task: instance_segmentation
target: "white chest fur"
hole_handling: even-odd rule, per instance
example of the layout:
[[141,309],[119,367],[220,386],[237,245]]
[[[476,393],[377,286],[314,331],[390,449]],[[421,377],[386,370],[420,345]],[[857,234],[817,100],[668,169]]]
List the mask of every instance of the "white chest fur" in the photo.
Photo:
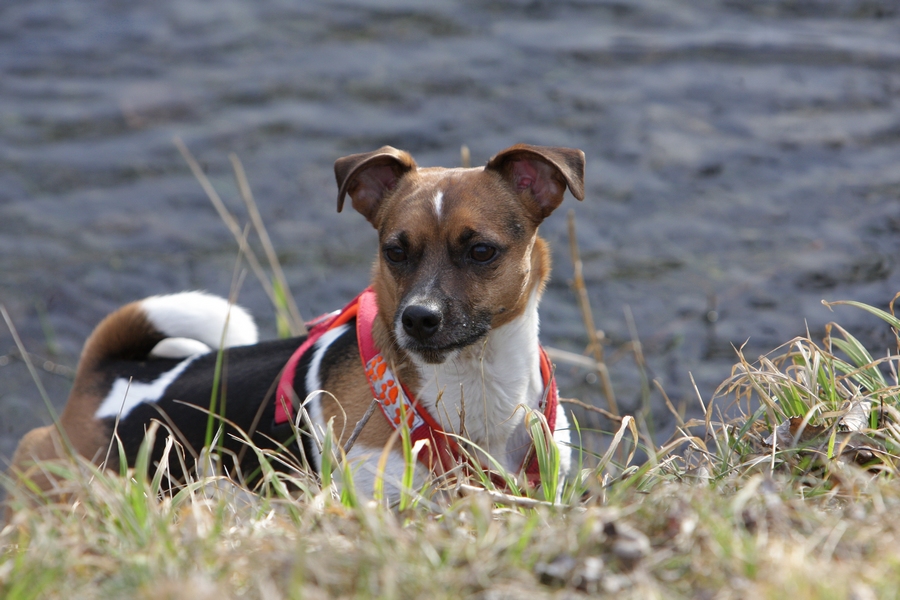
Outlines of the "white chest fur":
[[438,366],[415,360],[423,385],[418,392],[419,401],[438,421],[446,431],[461,434],[488,453],[510,471],[517,471],[532,443],[524,424],[525,408],[538,409],[544,388],[540,370],[540,350],[538,340],[537,294],[533,293],[523,314],[509,323],[489,333],[484,342],[456,353]]

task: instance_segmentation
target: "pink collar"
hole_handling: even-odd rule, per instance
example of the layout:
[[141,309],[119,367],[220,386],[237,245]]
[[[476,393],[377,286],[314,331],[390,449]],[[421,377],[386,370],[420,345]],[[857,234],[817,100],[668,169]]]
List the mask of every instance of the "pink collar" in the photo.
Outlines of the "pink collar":
[[[413,445],[419,440],[428,440],[418,455],[419,461],[436,473],[446,472],[465,461],[455,438],[447,434],[429,412],[420,405],[402,382],[397,379],[376,345],[372,334],[373,324],[378,312],[375,291],[369,286],[341,311],[317,319],[311,325],[309,335],[291,357],[282,373],[278,386],[275,416],[276,425],[293,421],[293,382],[300,359],[324,333],[356,318],[357,335],[361,359],[373,396],[377,400],[385,417],[394,428],[399,428],[404,414],[409,428]],[[558,404],[558,393],[549,358],[541,347],[540,365],[544,386],[543,412],[552,433],[555,427]],[[530,452],[523,467],[529,481],[533,486],[541,481],[536,453]]]

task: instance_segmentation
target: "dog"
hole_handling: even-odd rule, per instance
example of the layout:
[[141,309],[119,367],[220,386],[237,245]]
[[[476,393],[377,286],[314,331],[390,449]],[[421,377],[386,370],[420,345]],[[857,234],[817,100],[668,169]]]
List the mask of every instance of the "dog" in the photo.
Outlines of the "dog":
[[[119,468],[118,437],[129,465],[133,465],[151,422],[158,419],[176,435],[191,469],[209,437],[210,414],[223,415],[219,437],[225,469],[251,479],[259,470],[258,455],[248,450],[241,431],[262,450],[293,454],[291,461],[272,461],[276,468],[299,463],[316,473],[322,468],[321,439],[330,420],[341,444],[359,424],[363,424],[347,456],[355,467],[358,490],[372,489],[379,477],[396,493],[406,464],[396,434],[405,421],[417,450],[415,483],[448,473],[473,460],[488,468],[496,462],[507,471],[539,484],[536,454],[526,415],[543,414],[559,452],[562,477],[572,468],[569,423],[558,403],[552,368],[538,341],[538,304],[550,272],[550,253],[537,228],[561,203],[567,188],[578,201],[584,198],[584,154],[580,150],[519,144],[501,151],[480,168],[420,168],[409,153],[390,147],[337,159],[334,168],[338,189],[338,213],[346,200],[377,229],[379,249],[368,288],[342,310],[313,322],[308,337],[259,342],[254,321],[244,309],[202,291],[156,296],[126,305],[105,318],[86,341],[70,396],[57,424],[35,429],[24,435],[11,461],[11,472],[49,491],[55,483],[40,463],[75,452],[109,468]],[[169,454],[168,477],[178,480],[186,476],[181,462]],[[157,435],[152,455],[155,462],[163,460],[166,440]],[[380,409],[365,421],[367,410],[375,401]]]

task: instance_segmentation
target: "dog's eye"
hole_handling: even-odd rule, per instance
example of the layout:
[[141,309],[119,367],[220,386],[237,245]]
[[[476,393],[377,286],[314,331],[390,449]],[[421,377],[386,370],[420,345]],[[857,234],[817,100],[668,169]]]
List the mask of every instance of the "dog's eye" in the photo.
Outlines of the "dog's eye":
[[497,252],[495,247],[480,243],[473,246],[469,252],[469,257],[474,261],[480,263],[488,263],[495,257]]
[[399,263],[404,262],[407,258],[407,253],[402,247],[398,246],[392,246],[384,249],[384,255],[390,263]]

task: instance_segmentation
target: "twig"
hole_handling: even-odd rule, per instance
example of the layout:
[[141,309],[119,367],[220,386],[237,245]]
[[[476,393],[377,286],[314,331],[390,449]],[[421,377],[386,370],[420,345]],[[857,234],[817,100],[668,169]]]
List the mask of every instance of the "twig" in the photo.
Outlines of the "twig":
[[[265,273],[254,252],[248,247],[244,248],[243,233],[237,221],[227,208],[193,156],[180,138],[176,136],[173,141],[187,163],[193,174],[204,190],[220,217],[229,229],[244,252],[249,266],[256,276],[273,305],[280,313],[285,309],[279,305],[272,285]],[[300,335],[300,331],[286,313],[284,316],[291,330],[292,335]]]
[[606,468],[612,459],[612,456],[616,449],[621,449],[620,456],[624,455],[624,447],[620,448],[619,447],[626,430],[630,428],[634,442],[626,461],[620,458],[620,463],[624,465],[630,464],[637,449],[639,436],[634,418],[627,415],[622,418],[622,422],[610,445],[600,461],[597,470],[599,472]]
[[59,434],[65,448],[69,452],[73,455],[77,455],[67,433],[61,423],[58,415],[43,384],[17,331],[4,305],[0,303],[0,312],[11,334],[20,354],[28,369],[36,385],[56,429]]
[[596,369],[601,382],[603,391],[610,409],[614,415],[619,416],[619,410],[605,361],[603,348],[598,336],[583,276],[583,267],[578,247],[575,226],[574,211],[570,210],[568,214],[568,228],[570,247],[570,251],[574,269],[573,286],[582,316],[584,324],[589,340],[589,348],[592,352],[597,364]]
[[307,330],[294,300],[293,296],[290,292],[286,278],[253,196],[245,171],[239,157],[232,152],[229,157],[233,167],[241,197],[244,202],[253,225],[260,239],[265,253],[275,277],[284,293],[287,307],[300,335],[307,335]]
[[680,413],[675,408],[659,380],[654,378],[653,382],[663,397],[668,410],[675,416],[678,427],[683,428],[685,423]]
[[600,368],[600,364],[593,358],[572,352],[544,345],[544,349],[551,360],[555,362],[561,362],[591,370],[596,370]]
[[[50,374],[59,376],[71,380],[75,378],[76,370],[72,368],[52,361],[34,353],[29,352],[27,353],[31,360],[39,364],[44,371]],[[12,348],[10,352],[4,355],[0,355],[0,367],[10,366],[12,360],[24,360],[17,348]]]
[[355,428],[343,449],[345,455],[349,453],[362,430],[372,415],[379,401],[374,397],[366,412],[356,425]]
[[650,441],[648,446],[651,450],[654,446],[653,439],[655,432],[650,430],[652,426],[652,422],[649,418],[652,414],[652,408],[650,402],[650,396],[651,392],[650,383],[650,377],[647,372],[649,368],[646,362],[643,352],[643,348],[639,338],[633,313],[629,305],[626,304],[623,308],[625,315],[626,323],[632,340],[631,345],[635,361],[639,374],[641,386],[641,394],[642,410],[639,414],[640,418],[639,425],[643,427]]
[[462,168],[471,168],[471,155],[470,150],[467,145],[462,145],[460,149],[460,160]]
[[596,412],[611,420],[619,422],[623,420],[623,416],[616,415],[606,410],[586,403],[576,399],[559,398],[559,402],[562,403],[572,404],[590,411]]
[[118,429],[124,408],[132,382],[132,377],[129,377],[119,410],[117,413],[113,429],[113,434],[108,445],[106,455],[101,465],[104,469],[108,464],[113,446],[119,438],[118,435]]
[[525,497],[515,496],[492,490],[489,490],[475,486],[461,483],[458,489],[471,494],[486,494],[495,503],[521,507],[526,508],[533,508],[541,506],[554,507],[553,503]]

